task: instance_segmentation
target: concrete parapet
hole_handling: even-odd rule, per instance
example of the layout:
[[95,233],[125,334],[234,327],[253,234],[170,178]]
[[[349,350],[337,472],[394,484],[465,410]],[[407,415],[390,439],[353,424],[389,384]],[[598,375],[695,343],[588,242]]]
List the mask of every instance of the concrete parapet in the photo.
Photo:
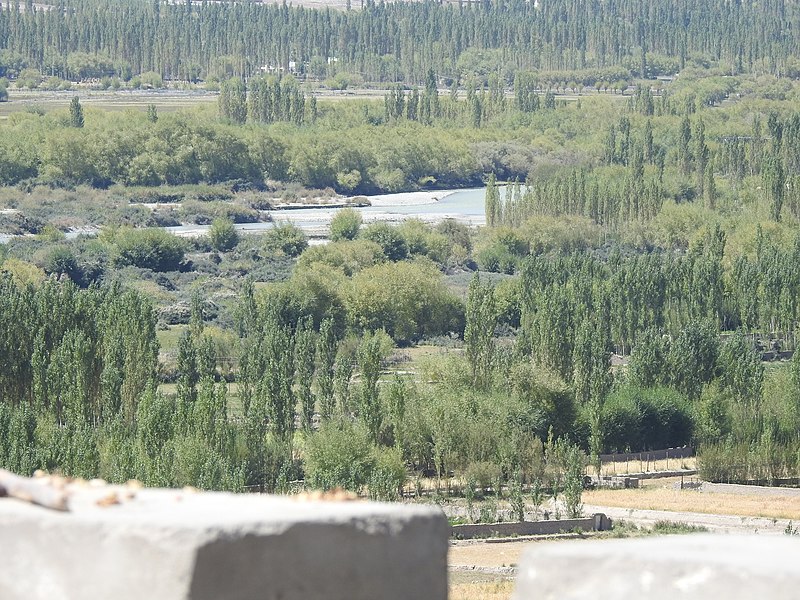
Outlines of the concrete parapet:
[[391,600],[405,598],[445,599],[447,595],[447,520],[437,508],[355,502],[301,501],[285,497],[188,492],[165,490],[141,490],[106,501],[88,490],[70,495],[69,513],[49,510],[12,499],[0,499],[0,544],[3,550],[0,571],[0,597],[4,600],[180,599],[203,600],[273,599],[290,600]]
[[613,540],[602,543],[566,542],[531,546],[520,559],[514,600],[628,600],[632,598],[646,598],[650,600],[701,599],[750,600],[756,598],[787,600],[797,598],[797,566],[800,562],[800,540],[794,537],[774,538],[755,536],[693,534],[682,536],[649,537],[645,539]]

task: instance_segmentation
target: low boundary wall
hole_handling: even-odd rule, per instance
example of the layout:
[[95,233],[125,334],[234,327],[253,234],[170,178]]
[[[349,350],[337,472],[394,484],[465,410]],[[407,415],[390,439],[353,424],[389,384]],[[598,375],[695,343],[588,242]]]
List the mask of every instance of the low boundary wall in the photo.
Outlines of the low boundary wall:
[[576,531],[603,531],[611,529],[611,519],[601,512],[590,517],[577,519],[546,520],[538,521],[491,523],[487,524],[468,524],[451,526],[450,536],[459,539],[468,539],[494,537],[503,537],[537,535],[548,535]]

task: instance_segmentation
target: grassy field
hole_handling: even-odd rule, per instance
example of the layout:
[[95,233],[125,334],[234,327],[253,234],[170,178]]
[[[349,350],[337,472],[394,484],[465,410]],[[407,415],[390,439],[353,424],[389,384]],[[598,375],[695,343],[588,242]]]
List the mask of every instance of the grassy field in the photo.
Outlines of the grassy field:
[[687,512],[796,520],[800,519],[800,497],[789,495],[743,495],[731,493],[712,493],[666,488],[662,486],[637,489],[617,490],[602,489],[583,492],[583,504],[637,509]]
[[92,90],[80,89],[55,92],[34,90],[32,91],[9,88],[9,102],[0,103],[0,118],[7,118],[10,114],[35,108],[47,111],[66,109],[74,96],[78,96],[85,109],[93,108],[112,111],[139,110],[144,111],[149,104],[154,104],[160,112],[168,112],[180,110],[199,105],[210,105],[216,102],[218,94],[201,90],[136,90],[128,91]]

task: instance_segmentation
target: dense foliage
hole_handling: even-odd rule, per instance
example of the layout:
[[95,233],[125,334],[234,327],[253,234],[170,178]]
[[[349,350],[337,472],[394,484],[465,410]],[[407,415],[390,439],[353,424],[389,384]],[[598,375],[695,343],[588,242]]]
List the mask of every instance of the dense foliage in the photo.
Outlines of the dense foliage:
[[314,10],[271,3],[170,3],[61,0],[52,11],[8,2],[0,12],[0,47],[10,49],[0,59],[0,74],[17,74],[27,67],[71,80],[115,75],[128,80],[132,74],[155,72],[168,79],[194,80],[235,75],[250,77],[261,70],[294,69],[323,79],[338,73],[356,73],[370,81],[423,82],[429,68],[451,79],[523,70],[580,72],[560,77],[594,87],[595,82],[675,73],[691,61],[724,61],[736,70],[755,69],[777,74],[796,73],[798,14],[794,3],[710,0],[670,3],[617,0],[598,3],[571,1],[451,3],[424,2],[360,3],[361,11]]
[[[381,498],[396,498],[406,478],[434,477],[441,492],[455,482],[469,502],[490,487],[518,507],[525,488],[538,508],[545,491],[576,515],[585,456],[694,443],[700,445],[702,474],[715,480],[773,480],[800,472],[800,357],[766,366],[763,359],[794,351],[800,311],[800,115],[797,111],[797,7],[793,4],[700,0],[689,2],[382,3],[340,12],[255,3],[163,3],[64,0],[51,9],[3,3],[0,14],[0,102],[11,86],[55,90],[67,79],[104,87],[161,87],[166,79],[201,80],[220,93],[215,107],[111,113],[83,106],[76,95],[65,110],[21,110],[0,123],[0,228],[15,237],[0,252],[0,464],[24,473],[38,468],[160,485],[287,490],[299,480],[319,488],[343,486]],[[413,218],[400,225],[369,222],[353,207],[335,214],[327,245],[312,245],[302,228],[279,222],[261,236],[240,236],[233,224],[269,219],[265,211],[280,200],[470,186],[487,182],[484,229],[445,220],[433,227]],[[370,81],[391,82],[382,100],[318,101],[307,83],[315,79],[336,90]],[[161,228],[182,223],[211,224],[208,236],[182,240]],[[405,351],[422,341],[439,349],[404,369]],[[81,225],[101,228],[98,236],[65,239],[64,232]]]

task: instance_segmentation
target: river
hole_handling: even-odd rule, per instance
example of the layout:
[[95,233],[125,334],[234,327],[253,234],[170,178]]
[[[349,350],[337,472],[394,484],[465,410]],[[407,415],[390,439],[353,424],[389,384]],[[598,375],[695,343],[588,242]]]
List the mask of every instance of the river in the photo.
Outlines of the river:
[[[368,224],[377,221],[398,222],[411,218],[417,218],[428,223],[435,224],[449,218],[474,226],[485,224],[485,187],[472,189],[446,190],[431,192],[387,194],[367,198],[373,205],[354,208],[362,214],[363,222]],[[306,208],[279,209],[267,211],[271,221],[267,222],[236,224],[235,228],[243,233],[253,233],[262,232],[271,228],[277,223],[290,222],[304,230],[311,236],[319,238],[326,237],[331,219],[339,209],[323,206]],[[179,236],[202,235],[209,229],[209,225],[183,225],[163,228]],[[82,234],[93,234],[91,229],[67,233],[66,238],[72,238]],[[0,244],[9,241],[13,236],[0,234]]]
[[[409,199],[414,194],[390,194],[367,198],[374,204],[370,206],[354,208],[361,213],[364,224],[378,221],[397,222],[411,218],[418,218],[426,222],[435,224],[447,218],[451,218],[469,225],[485,225],[485,188],[457,190],[443,190],[427,194],[427,200],[417,198]],[[260,232],[274,227],[276,223],[290,222],[315,237],[325,236],[332,218],[339,209],[322,206],[306,208],[279,209],[268,211],[271,222],[248,223],[235,225],[236,229],[244,233]],[[164,228],[178,235],[189,236],[203,234],[209,227],[202,225],[184,225]]]

